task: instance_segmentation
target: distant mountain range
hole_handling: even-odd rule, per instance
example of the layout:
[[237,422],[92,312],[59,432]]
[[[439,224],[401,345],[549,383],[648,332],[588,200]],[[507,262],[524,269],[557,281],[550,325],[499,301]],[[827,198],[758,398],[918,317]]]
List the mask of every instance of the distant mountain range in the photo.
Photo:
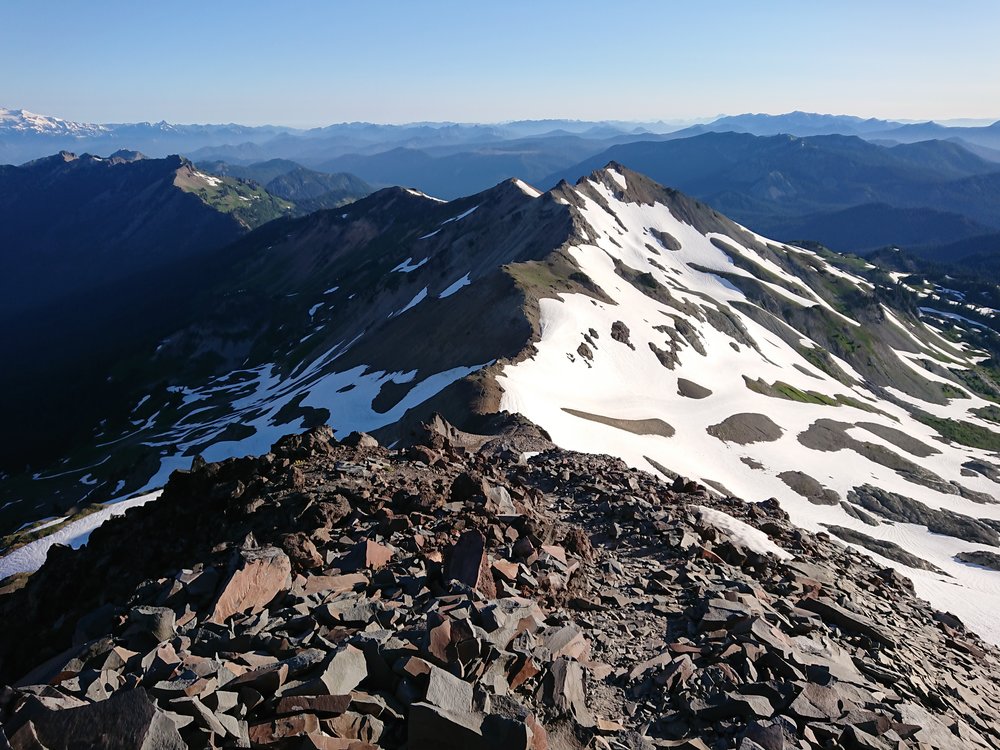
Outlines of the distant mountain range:
[[295,203],[297,214],[304,214],[317,210],[339,207],[372,193],[375,189],[369,183],[350,173],[327,173],[308,169],[293,161],[280,159],[246,165],[235,165],[220,161],[202,162],[197,166],[209,174],[230,177],[261,184],[268,193]]
[[721,117],[709,123],[695,125],[672,132],[672,137],[688,137],[708,132],[737,132],[763,136],[783,134],[802,136],[825,135],[855,135],[870,140],[891,143],[911,143],[930,140],[957,140],[966,145],[995,149],[1000,148],[1000,121],[984,126],[959,126],[934,122],[906,123],[872,118],[868,119],[844,115],[832,115],[801,112],[792,112],[783,115],[749,114]]
[[[198,161],[220,160],[245,164],[279,158],[292,159],[313,169],[326,161],[349,155],[374,155],[400,148],[426,151],[432,156],[444,156],[435,149],[481,152],[489,146],[510,141],[551,141],[554,154],[564,147],[558,140],[569,136],[591,145],[589,154],[575,153],[565,167],[614,143],[655,138],[682,138],[706,132],[745,132],[757,135],[791,134],[801,136],[833,134],[856,135],[869,139],[896,142],[952,139],[1000,159],[1000,124],[984,127],[958,127],[930,122],[921,124],[799,112],[776,115],[750,114],[721,117],[709,123],[686,127],[664,122],[578,121],[566,120],[517,121],[493,124],[427,123],[392,125],[353,122],[301,130],[282,126],[246,126],[235,124],[180,125],[167,123],[94,124],[74,122],[22,110],[0,108],[0,162],[18,163],[64,150],[105,154],[120,148],[139,150],[156,157],[180,152]],[[361,173],[362,178],[378,183],[377,178]],[[493,182],[477,186],[482,190]]]
[[163,121],[155,123],[97,124],[75,122],[23,110],[0,108],[0,163],[19,163],[63,150],[78,152],[107,153],[123,148],[139,150],[157,158],[179,152],[200,161],[219,160],[245,164],[277,158],[290,158],[312,167],[324,160],[352,153],[375,153],[398,147],[422,149],[470,144],[498,143],[513,139],[573,134],[591,141],[627,134],[636,135],[667,132],[677,128],[665,123],[635,123],[559,120],[517,121],[499,124],[419,123],[398,125],[352,122],[307,129],[278,126],[246,126],[233,124],[178,125]]
[[800,112],[724,116],[707,123],[680,128],[669,124],[546,120],[489,124],[417,123],[406,125],[343,123],[306,130],[275,126],[78,123],[19,110],[0,110],[0,162],[50,154],[62,148],[104,154],[121,147],[161,156],[183,152],[207,173],[254,181],[271,195],[295,203],[294,213],[337,207],[387,185],[405,185],[447,200],[471,194],[514,176],[548,188],[563,178],[573,181],[612,159],[692,194],[757,231],[784,239],[817,241],[840,251],[865,253],[890,244],[918,251],[1000,233],[1000,122],[985,126],[919,123]]
[[22,110],[0,108],[0,163],[19,163],[63,150],[106,154],[121,149],[137,150],[158,157],[187,152],[210,145],[229,143],[261,142],[290,131],[285,128],[268,126],[252,127],[233,124],[221,125],[175,125],[163,121],[156,123],[96,124],[74,122]]
[[612,159],[696,196],[761,233],[789,240],[815,240],[839,250],[861,252],[887,244],[922,245],[977,236],[1000,228],[1000,165],[979,157],[954,142],[930,141],[892,146],[877,145],[856,136],[831,135],[800,137],[787,135],[759,136],[746,133],[710,132],[688,138],[620,144],[545,178],[541,184],[551,185],[564,178],[572,181]]

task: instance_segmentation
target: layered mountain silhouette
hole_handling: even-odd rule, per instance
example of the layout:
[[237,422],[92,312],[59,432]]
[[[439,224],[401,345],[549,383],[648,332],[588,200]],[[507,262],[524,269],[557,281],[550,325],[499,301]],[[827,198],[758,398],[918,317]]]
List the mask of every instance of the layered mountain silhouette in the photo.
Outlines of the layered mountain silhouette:
[[[187,322],[188,302],[194,293],[219,279],[235,258],[221,250],[254,227],[293,211],[292,204],[246,182],[207,175],[181,156],[150,160],[135,152],[120,151],[106,158],[65,152],[17,167],[0,165],[0,325],[4,326],[3,357],[8,364],[0,373],[0,387],[10,397],[6,411],[8,430],[3,442],[10,463],[16,465],[43,443],[58,451],[72,425],[63,415],[73,410],[94,418],[104,403],[109,368],[141,344]],[[48,408],[38,409],[39,399],[47,401]]]
[[[210,172],[252,179],[275,195],[297,203],[297,213],[335,207],[369,192],[366,186],[407,185],[449,200],[478,192],[514,176],[548,189],[562,177],[574,181],[613,159],[683,190],[759,232],[782,240],[817,240],[838,251],[864,253],[892,244],[914,252],[1000,231],[1000,210],[997,203],[1000,150],[998,125],[970,127],[935,123],[908,123],[801,112],[723,116],[711,122],[679,129],[666,123],[583,122],[555,120],[479,125],[443,123],[392,125],[344,123],[306,130],[267,126],[150,124],[100,125],[71,122],[19,110],[0,110],[0,161],[17,162],[61,149],[106,153],[126,144],[158,156],[183,152]],[[844,221],[851,223],[851,232],[840,230]]]
[[[991,637],[1000,601],[979,569],[962,562],[959,554],[1000,546],[999,482],[995,343],[977,327],[939,310],[915,288],[863,261],[765,239],[702,203],[615,163],[543,193],[517,179],[448,203],[405,188],[387,188],[346,207],[267,223],[225,250],[240,262],[192,301],[192,321],[163,335],[114,372],[119,406],[58,462],[3,480],[3,526],[8,532],[43,515],[71,516],[86,505],[160,487],[173,469],[266,450],[281,435],[326,423],[340,436],[362,429],[389,445],[406,444],[416,426],[438,413],[468,431],[536,429],[563,448],[616,455],[633,466],[671,478],[676,467],[720,493],[758,501],[775,496],[799,526],[839,534],[913,577],[919,593]],[[2,573],[31,569],[33,553],[14,551]]]
[[349,173],[329,173],[312,170],[292,161],[283,159],[275,159],[245,166],[218,161],[199,163],[199,168],[211,174],[253,181],[261,185],[271,194],[295,203],[296,213],[303,214],[326,208],[335,208],[370,194],[375,189],[361,178]]
[[832,135],[804,137],[781,135],[763,137],[744,133],[707,133],[684,139],[640,142],[615,146],[575,166],[546,177],[541,184],[553,184],[561,178],[574,180],[613,159],[669,185],[674,185],[762,233],[783,238],[816,240],[841,251],[863,252],[888,244],[914,246],[934,244],[946,237],[955,240],[982,234],[1000,225],[1000,170],[996,163],[980,158],[955,143],[937,141],[884,147],[852,136]]

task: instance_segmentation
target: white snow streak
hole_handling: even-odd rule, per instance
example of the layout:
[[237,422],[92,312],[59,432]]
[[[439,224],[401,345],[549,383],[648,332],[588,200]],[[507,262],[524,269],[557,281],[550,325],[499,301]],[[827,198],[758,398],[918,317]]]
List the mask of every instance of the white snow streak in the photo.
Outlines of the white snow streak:
[[124,514],[128,509],[142,505],[159,497],[162,491],[157,491],[145,495],[109,503],[102,509],[69,524],[51,534],[17,549],[0,559],[0,579],[19,573],[30,573],[36,571],[44,562],[50,548],[55,544],[63,544],[75,549],[85,545],[93,531],[112,517]]
[[439,299],[442,299],[450,296],[463,287],[471,284],[470,275],[471,274],[467,273],[465,275],[450,285],[438,295]]

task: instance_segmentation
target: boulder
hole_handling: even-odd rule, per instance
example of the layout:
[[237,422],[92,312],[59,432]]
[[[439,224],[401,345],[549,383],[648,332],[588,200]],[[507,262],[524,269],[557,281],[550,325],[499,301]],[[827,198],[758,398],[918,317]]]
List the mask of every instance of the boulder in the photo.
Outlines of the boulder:
[[367,569],[376,570],[382,568],[392,559],[394,551],[391,547],[368,540],[357,543],[340,564],[340,569],[345,572],[353,572]]
[[238,565],[221,587],[218,595],[212,607],[208,622],[221,624],[237,614],[255,614],[261,612],[280,594],[288,590],[291,584],[291,564],[287,554],[273,546],[255,550],[241,550]]
[[545,683],[545,700],[560,713],[572,717],[580,726],[593,727],[596,722],[587,706],[584,685],[583,667],[579,662],[563,657],[555,660],[551,665]]
[[495,582],[492,575],[483,535],[478,530],[470,530],[463,533],[451,550],[447,570],[447,577],[458,581],[478,590],[487,598],[495,598],[497,594]]
[[82,707],[44,712],[35,716],[10,737],[10,745],[16,750],[23,748],[78,748],[91,747],[106,750],[182,750],[188,746],[183,741],[174,722],[150,700],[145,691],[141,689],[118,691],[106,700]]

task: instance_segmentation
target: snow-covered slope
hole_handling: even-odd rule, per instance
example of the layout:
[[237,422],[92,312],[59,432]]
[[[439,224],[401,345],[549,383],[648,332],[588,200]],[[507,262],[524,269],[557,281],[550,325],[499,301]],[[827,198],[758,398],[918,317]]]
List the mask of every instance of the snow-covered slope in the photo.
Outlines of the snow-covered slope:
[[10,553],[0,557],[0,580],[21,573],[30,573],[39,569],[45,561],[49,549],[56,544],[65,545],[75,549],[87,544],[91,533],[110,519],[123,514],[131,508],[140,506],[159,498],[161,490],[143,495],[122,499],[108,503],[91,513],[68,523],[62,523],[67,519],[61,518],[34,527],[34,532],[50,525],[55,528],[53,532],[14,550]]
[[98,136],[110,131],[107,126],[69,121],[60,118],[33,113],[22,109],[12,109],[0,108],[0,134],[7,133],[47,135],[63,135],[80,137],[87,136]]
[[0,535],[39,518],[161,486],[172,470],[188,467],[196,454],[212,460],[265,452],[278,437],[326,421],[342,436],[354,430],[375,431],[401,422],[409,411],[500,358],[516,355],[531,337],[514,282],[500,270],[504,263],[547,254],[566,239],[572,229],[567,211],[553,201],[536,201],[538,193],[512,180],[483,194],[447,203],[404,189],[389,189],[342,210],[320,212],[299,220],[275,223],[247,238],[238,274],[210,293],[202,304],[205,315],[195,325],[169,334],[137,354],[141,362],[121,385],[123,417],[93,426],[93,438],[55,465],[38,467],[25,476],[0,481]]
[[[748,232],[707,231],[681,215],[686,203],[644,203],[645,184],[630,192],[627,182],[641,178],[612,169],[567,190],[584,220],[586,238],[568,251],[579,267],[611,299],[605,302],[584,294],[563,294],[541,301],[540,339],[535,355],[504,369],[498,380],[504,391],[502,409],[520,412],[547,430],[557,444],[572,449],[618,455],[634,466],[656,471],[671,467],[723,491],[756,501],[775,496],[799,525],[817,531],[830,524],[897,545],[934,569],[917,569],[887,557],[883,561],[906,571],[922,595],[1000,643],[1000,573],[956,561],[957,552],[995,549],[1000,513],[994,452],[948,442],[914,411],[991,430],[993,425],[975,413],[992,403],[956,383],[955,371],[968,373],[977,355],[910,319],[905,322],[886,307],[869,300],[861,317],[840,303],[847,295],[874,299],[874,286],[864,278],[836,268],[814,252],[769,242]],[[839,342],[858,353],[852,364],[828,349]],[[928,517],[940,533],[929,532],[926,523],[900,523],[900,516]],[[858,372],[858,359],[865,360],[871,371]],[[879,499],[877,489],[896,494]],[[892,385],[896,373],[908,376]]]

